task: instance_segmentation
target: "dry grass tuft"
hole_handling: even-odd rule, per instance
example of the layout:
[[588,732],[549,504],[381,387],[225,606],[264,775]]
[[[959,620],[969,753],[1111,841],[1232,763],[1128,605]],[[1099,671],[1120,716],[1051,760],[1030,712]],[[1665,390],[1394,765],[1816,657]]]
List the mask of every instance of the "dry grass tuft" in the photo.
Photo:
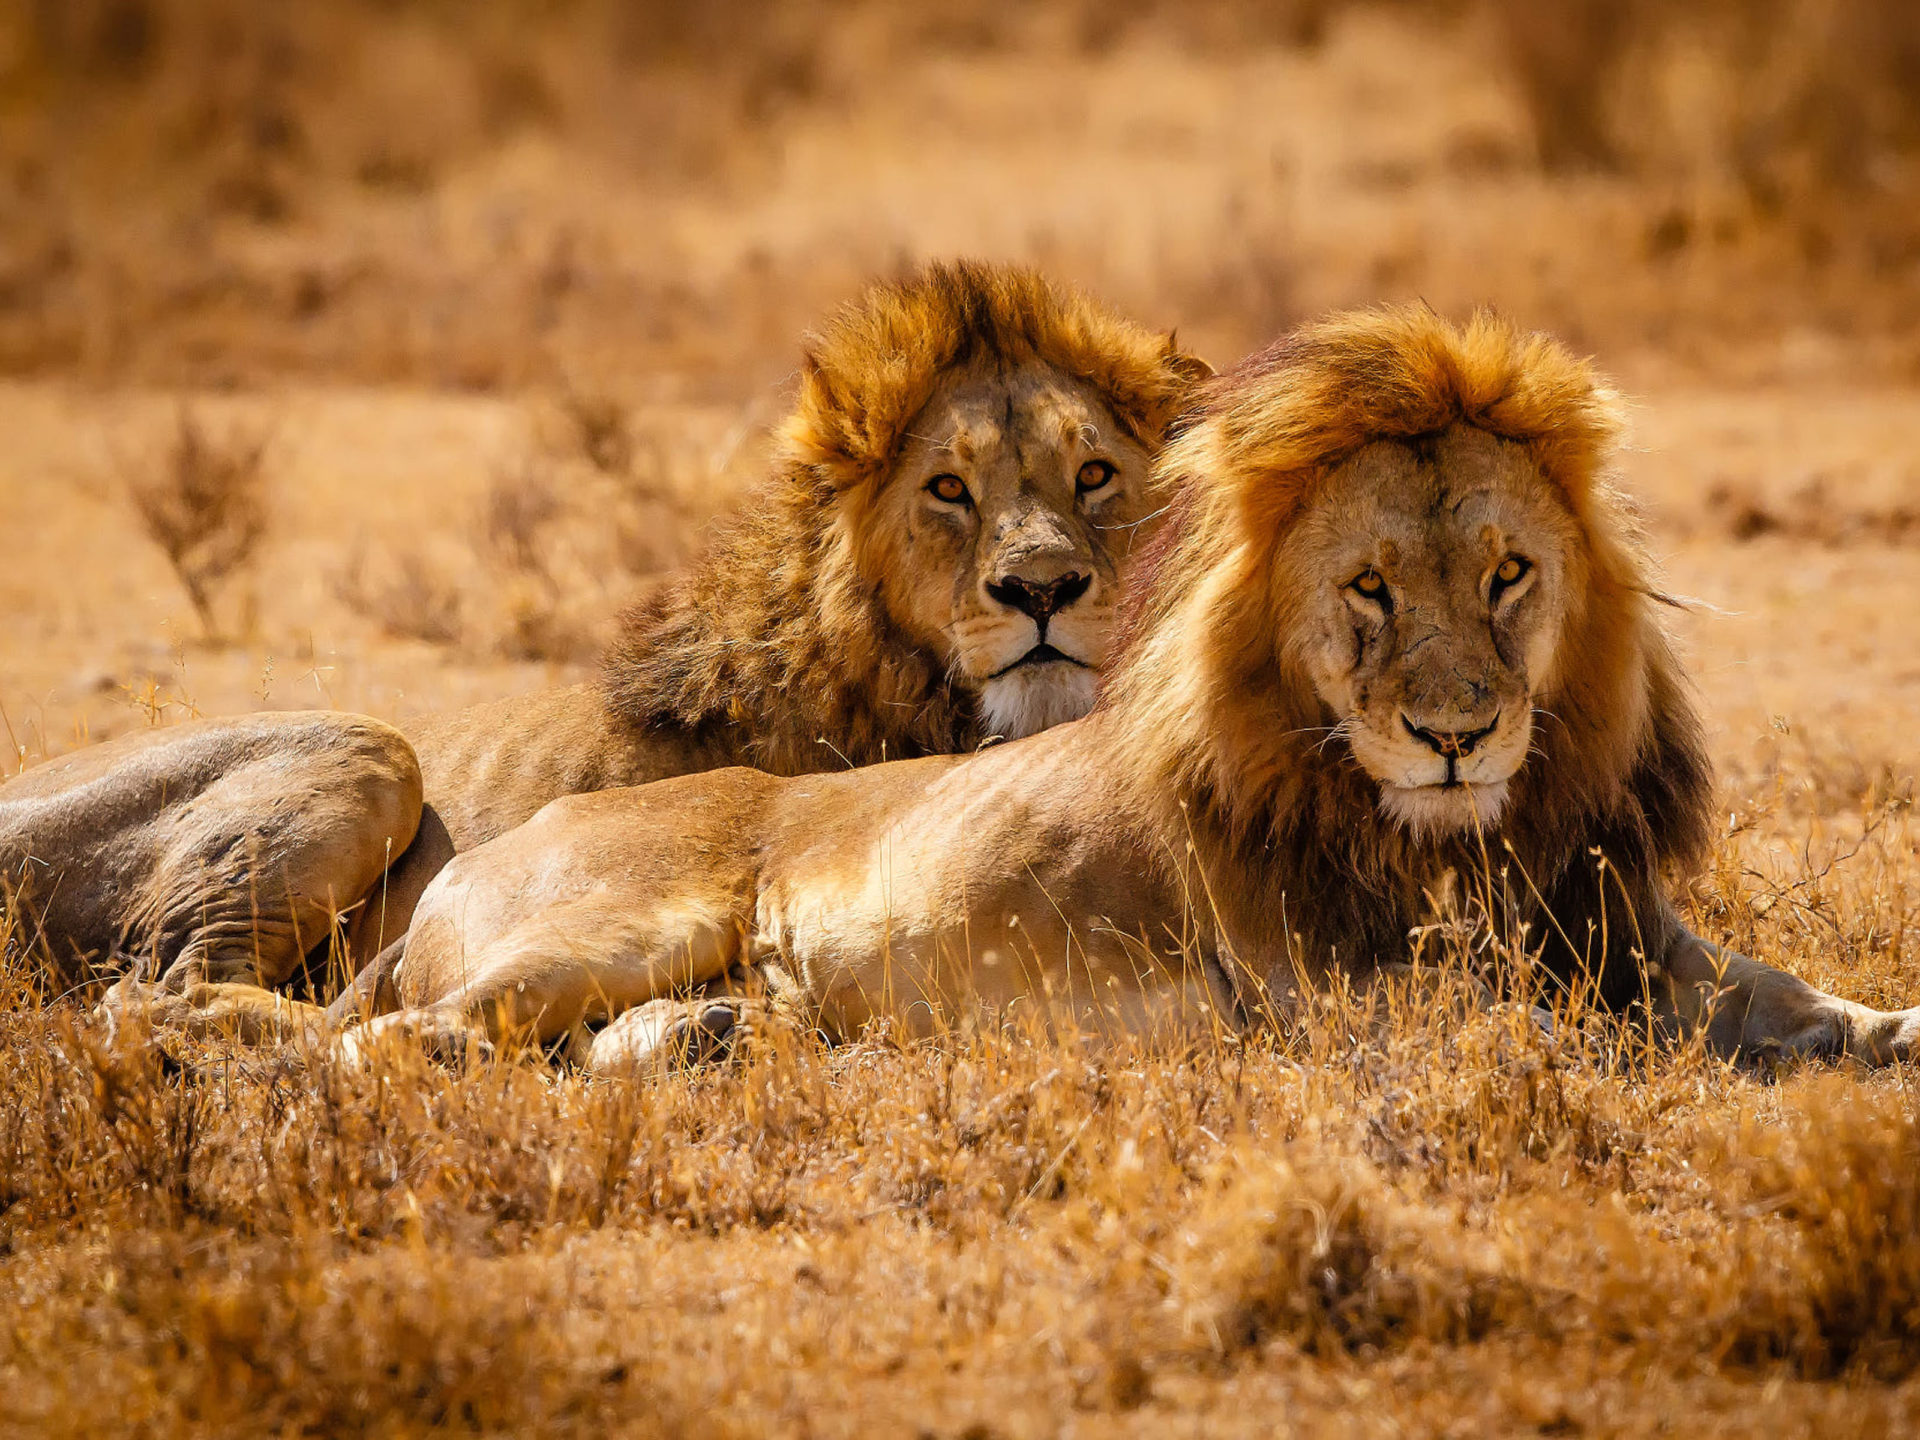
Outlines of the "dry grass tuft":
[[1920,1366],[1920,1248],[1910,1242],[1920,1231],[1920,1130],[1911,1107],[1853,1093],[1841,1082],[1815,1087],[1817,1102],[1801,1107],[1781,1125],[1749,1127],[1726,1156],[1728,1195],[1743,1223],[1738,1250],[1739,1283],[1730,1296],[1724,1334],[1729,1353],[1755,1364],[1784,1358],[1811,1379],[1853,1374],[1884,1381],[1901,1380]]
[[635,461],[635,443],[627,406],[615,396],[569,389],[561,398],[560,410],[569,428],[571,444],[598,470],[613,476],[625,476]]
[[589,662],[607,640],[609,619],[694,551],[699,520],[723,496],[745,485],[758,455],[737,444],[714,456],[687,436],[632,425],[622,408],[617,469],[602,469],[616,457],[604,435],[598,461],[571,430],[495,467],[456,531],[374,545],[363,536],[329,575],[333,596],[388,637],[425,641],[470,656],[567,664]]
[[1460,1264],[1465,1237],[1410,1219],[1371,1166],[1355,1161],[1330,1163],[1314,1154],[1302,1170],[1288,1158],[1241,1154],[1225,1183],[1200,1197],[1179,1237],[1170,1297],[1185,1332],[1201,1334],[1210,1348],[1225,1355],[1281,1339],[1319,1356],[1374,1352],[1422,1341],[1457,1345],[1478,1340],[1499,1325],[1535,1325],[1526,1290],[1506,1279],[1486,1257],[1478,1266]]
[[384,636],[452,646],[462,635],[462,598],[457,588],[421,553],[405,549],[394,554],[385,572],[376,578],[369,573],[368,549],[363,537],[330,578],[334,596],[359,615],[373,622]]
[[218,435],[184,405],[178,412],[172,441],[149,463],[122,462],[125,492],[145,535],[158,547],[188,596],[207,640],[218,641],[223,634],[215,614],[215,600],[252,565],[268,524],[263,467],[268,445],[268,437],[235,428]]
[[1870,543],[1910,543],[1920,536],[1920,505],[1898,502],[1882,507],[1857,502],[1816,477],[1779,497],[1769,497],[1750,484],[1720,482],[1706,492],[1705,505],[1709,523],[1735,541],[1746,542],[1765,537],[1791,537],[1834,547]]

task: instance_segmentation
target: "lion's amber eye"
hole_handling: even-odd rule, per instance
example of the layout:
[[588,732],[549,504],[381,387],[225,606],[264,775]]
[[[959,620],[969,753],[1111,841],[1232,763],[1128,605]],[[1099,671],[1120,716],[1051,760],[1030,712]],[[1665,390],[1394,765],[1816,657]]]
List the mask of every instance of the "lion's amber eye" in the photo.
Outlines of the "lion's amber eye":
[[957,476],[950,474],[942,474],[934,477],[926,486],[927,491],[943,502],[956,505],[969,503],[971,498],[965,483]]
[[1520,581],[1531,569],[1530,563],[1522,557],[1510,555],[1496,567],[1490,586],[1491,598],[1497,601],[1503,592]]
[[1089,460],[1081,466],[1076,477],[1076,488],[1079,494],[1087,494],[1101,489],[1109,484],[1117,474],[1116,469],[1110,462],[1103,460]]
[[1386,582],[1378,570],[1370,566],[1346,582],[1346,588],[1350,589],[1370,605],[1379,605],[1381,614],[1392,614],[1394,610],[1394,590],[1386,588]]

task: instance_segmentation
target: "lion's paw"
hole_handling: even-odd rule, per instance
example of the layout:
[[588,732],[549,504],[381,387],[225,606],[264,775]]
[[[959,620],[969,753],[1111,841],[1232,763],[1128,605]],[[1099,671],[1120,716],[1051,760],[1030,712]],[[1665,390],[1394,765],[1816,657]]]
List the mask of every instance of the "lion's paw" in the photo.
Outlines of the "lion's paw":
[[179,1028],[193,1007],[184,996],[157,983],[128,977],[120,980],[110,987],[96,1004],[95,1017],[113,1027],[136,1022],[149,1029]]
[[494,1057],[497,1049],[490,1039],[461,1019],[429,1011],[413,1010],[388,1014],[342,1032],[332,1043],[335,1061],[346,1068],[371,1069],[398,1052],[416,1052],[439,1064],[454,1068],[486,1062]]
[[765,1002],[751,997],[730,996],[687,1000],[654,1000],[623,1013],[593,1038],[584,1066],[590,1073],[635,1075],[664,1073],[724,1062],[736,1055],[756,1035],[767,1029],[774,1019]]
[[1874,1065],[1908,1063],[1920,1057],[1920,1008],[1894,1012],[1867,1011],[1853,1021],[1849,1051],[1859,1059]]

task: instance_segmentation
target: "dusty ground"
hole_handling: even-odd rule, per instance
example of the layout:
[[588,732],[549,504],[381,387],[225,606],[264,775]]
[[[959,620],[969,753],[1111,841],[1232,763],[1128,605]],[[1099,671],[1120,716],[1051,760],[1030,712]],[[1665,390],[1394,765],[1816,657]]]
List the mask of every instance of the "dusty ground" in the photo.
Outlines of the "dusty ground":
[[[72,164],[12,155],[0,221],[0,772],[131,727],[266,706],[333,705],[393,718],[580,677],[619,605],[686,553],[754,471],[807,323],[877,270],[948,252],[1035,258],[1230,360],[1304,313],[1378,298],[1497,304],[1592,351],[1639,401],[1627,466],[1675,592],[1705,602],[1680,620],[1711,721],[1729,831],[1690,902],[1703,929],[1863,1001],[1920,1002],[1920,236],[1886,187],[1846,201],[1766,204],[1683,155],[1610,176],[1541,174],[1513,87],[1488,64],[1486,20],[1335,6],[1316,46],[1232,28],[1202,44],[1153,26],[1093,40],[1047,10],[1029,34],[838,23],[800,61],[756,31],[757,71],[651,73],[638,89],[612,65],[481,26],[456,44],[404,7],[350,13],[420,85],[347,87],[318,60],[192,85],[169,80],[37,112]],[[1909,1075],[1809,1070],[1767,1084],[1695,1056],[1554,1044],[1506,1021],[1403,1017],[1379,1039],[1339,1012],[1287,1051],[1090,1057],[997,1037],[766,1057],[741,1072],[647,1087],[592,1086],[530,1066],[356,1079],[302,1056],[159,1058],[112,1047],[10,973],[0,1051],[0,1431],[88,1434],[479,1430],[654,1434],[1906,1433],[1920,1415],[1920,1125]],[[215,589],[213,639],[128,499],[166,471],[182,415],[217,447],[260,441],[267,526],[256,554]],[[167,86],[294,114],[300,145],[209,146],[150,163],[183,101]],[[467,87],[464,44],[545,64],[544,92],[488,58]]]

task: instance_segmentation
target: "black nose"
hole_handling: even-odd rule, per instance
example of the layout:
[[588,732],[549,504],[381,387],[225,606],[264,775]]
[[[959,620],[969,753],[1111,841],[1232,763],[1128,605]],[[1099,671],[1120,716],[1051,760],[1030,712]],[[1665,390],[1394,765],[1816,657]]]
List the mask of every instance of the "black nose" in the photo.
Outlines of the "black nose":
[[1085,594],[1090,584],[1090,577],[1071,572],[1049,582],[1032,581],[1018,576],[1006,576],[986,584],[987,593],[998,602],[1027,614],[1043,627],[1052,616],[1070,606]]
[[1415,725],[1403,716],[1403,723],[1410,734],[1437,754],[1448,758],[1461,758],[1469,755],[1496,728],[1498,719],[1481,728],[1464,731],[1441,731]]

